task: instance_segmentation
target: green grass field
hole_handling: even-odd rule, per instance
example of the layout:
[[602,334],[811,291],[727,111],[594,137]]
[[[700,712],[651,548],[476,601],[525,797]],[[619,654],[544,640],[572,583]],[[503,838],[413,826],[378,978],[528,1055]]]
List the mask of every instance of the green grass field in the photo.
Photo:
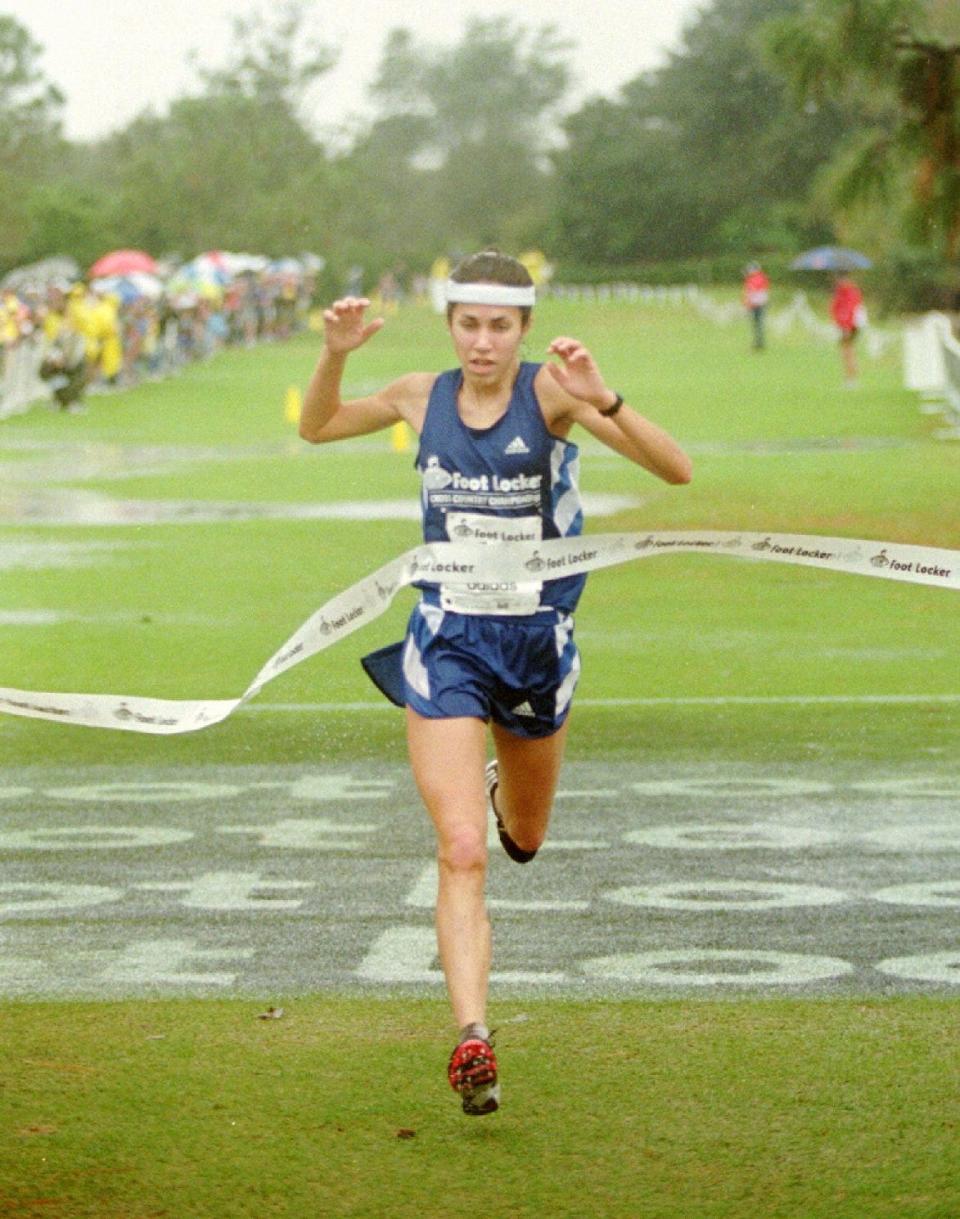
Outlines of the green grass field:
[[447,1050],[437,1006],[396,1002],[359,1005],[331,998],[297,1000],[283,1020],[258,1022],[252,1006],[219,1002],[16,1007],[4,1014],[5,1040],[16,1046],[17,1065],[4,1070],[4,1149],[11,1157],[0,1181],[0,1214],[22,1216],[123,1217],[344,1216],[407,1219],[481,1212],[495,1219],[598,1216],[823,1217],[870,1219],[956,1215],[956,1081],[957,1007],[931,1001],[824,1005],[817,1003],[527,1005],[529,1020],[501,1030],[511,1102],[493,1120],[469,1121],[432,1081]]
[[[496,1003],[506,1094],[503,1111],[482,1123],[464,1119],[441,1077],[451,1035],[443,1001],[308,994],[287,996],[283,1021],[257,1021],[258,1004],[239,1000],[4,1003],[0,1049],[0,1216],[114,1219],[267,1216],[608,1216],[618,1219],[859,1219],[960,1216],[958,1004],[951,995],[884,999]],[[0,628],[0,686],[189,698],[238,696],[265,660],[321,602],[418,540],[414,521],[258,519],[186,524],[38,524],[31,508],[71,488],[116,500],[279,504],[416,499],[413,452],[394,453],[386,436],[318,450],[302,444],[282,412],[286,388],[307,382],[317,344],[314,336],[253,351],[231,352],[169,381],[92,399],[87,415],[62,417],[41,408],[0,424],[0,548],[109,547],[105,561],[41,567],[28,558],[2,570],[0,615],[50,610],[56,620]],[[584,668],[568,755],[572,761],[767,763],[837,769],[874,762],[955,777],[960,721],[957,596],[946,590],[714,557],[674,555],[593,575],[577,618]],[[859,389],[843,389],[837,351],[797,332],[754,356],[746,327],[712,327],[689,309],[547,302],[539,309],[526,358],[537,359],[555,333],[576,333],[594,349],[611,385],[681,439],[695,459],[693,484],[669,489],[590,442],[584,445],[583,489],[636,496],[636,507],[588,525],[594,531],[704,528],[834,535],[960,548],[960,447],[932,438],[937,425],[900,386],[899,351],[867,360]],[[398,715],[340,709],[241,713],[205,732],[161,739],[0,717],[0,766],[43,770],[141,766],[340,764],[404,756]],[[403,594],[379,622],[272,683],[260,702],[346,704],[374,699],[356,658],[399,635],[412,602]],[[352,360],[347,393],[450,360],[442,322],[410,307]],[[21,481],[15,471],[42,459],[48,465]]]

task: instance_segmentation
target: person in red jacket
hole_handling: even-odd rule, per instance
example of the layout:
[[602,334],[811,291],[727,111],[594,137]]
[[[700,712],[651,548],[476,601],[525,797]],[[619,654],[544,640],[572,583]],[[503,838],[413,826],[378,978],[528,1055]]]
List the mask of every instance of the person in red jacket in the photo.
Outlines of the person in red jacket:
[[865,323],[866,317],[863,296],[859,288],[853,280],[841,274],[834,280],[834,291],[830,307],[832,318],[839,331],[841,355],[846,383],[851,386],[857,383],[858,372],[855,348],[856,335]]
[[743,304],[751,316],[753,331],[753,350],[763,350],[765,346],[765,313],[769,298],[770,281],[758,263],[750,263],[745,269],[743,284]]

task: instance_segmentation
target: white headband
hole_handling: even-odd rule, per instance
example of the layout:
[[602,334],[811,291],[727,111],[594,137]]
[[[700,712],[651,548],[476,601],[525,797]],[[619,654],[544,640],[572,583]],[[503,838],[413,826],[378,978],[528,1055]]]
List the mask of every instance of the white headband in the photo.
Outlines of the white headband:
[[487,282],[473,283],[463,283],[448,279],[446,286],[446,300],[448,304],[463,303],[489,305],[530,307],[535,304],[535,285],[523,286],[510,286]]

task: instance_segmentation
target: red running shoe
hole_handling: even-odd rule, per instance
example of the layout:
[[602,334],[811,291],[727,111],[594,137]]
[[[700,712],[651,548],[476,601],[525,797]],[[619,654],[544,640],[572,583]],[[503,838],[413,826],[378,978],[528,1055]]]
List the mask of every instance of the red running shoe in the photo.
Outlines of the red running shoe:
[[499,1088],[496,1059],[491,1042],[478,1038],[469,1038],[457,1045],[451,1056],[448,1068],[448,1077],[451,1087],[461,1095],[463,1112],[469,1115],[483,1115],[496,1111],[499,1105]]

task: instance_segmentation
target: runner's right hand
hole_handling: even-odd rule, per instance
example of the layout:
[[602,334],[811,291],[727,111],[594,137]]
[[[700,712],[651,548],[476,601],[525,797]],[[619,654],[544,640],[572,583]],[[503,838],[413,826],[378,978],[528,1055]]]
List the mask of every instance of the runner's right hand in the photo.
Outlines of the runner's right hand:
[[371,302],[366,298],[346,297],[336,301],[323,312],[325,341],[328,352],[344,353],[353,351],[364,343],[384,325],[384,318],[377,318],[367,324],[364,320],[364,314]]

